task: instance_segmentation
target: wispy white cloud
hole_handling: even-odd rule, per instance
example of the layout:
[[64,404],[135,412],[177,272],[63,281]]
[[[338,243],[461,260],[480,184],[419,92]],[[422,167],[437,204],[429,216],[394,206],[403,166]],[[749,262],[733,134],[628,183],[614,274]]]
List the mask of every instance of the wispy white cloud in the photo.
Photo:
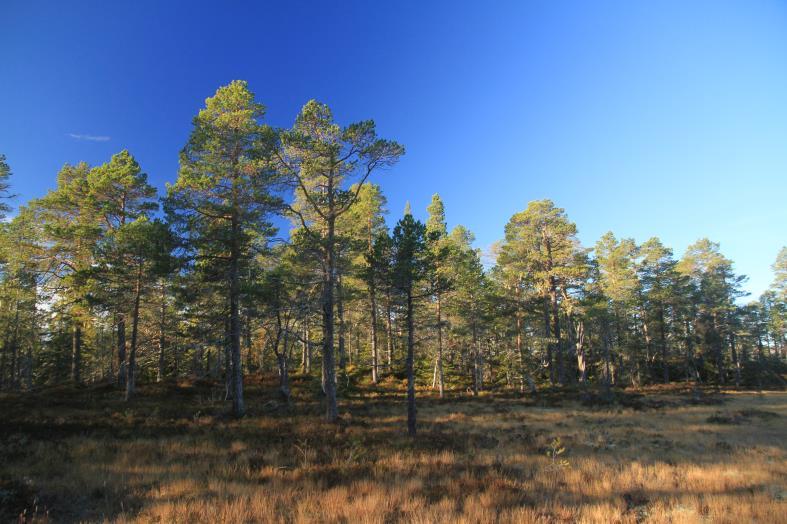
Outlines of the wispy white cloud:
[[112,137],[100,135],[93,135],[83,134],[69,133],[66,135],[76,140],[85,141],[104,142],[109,141]]

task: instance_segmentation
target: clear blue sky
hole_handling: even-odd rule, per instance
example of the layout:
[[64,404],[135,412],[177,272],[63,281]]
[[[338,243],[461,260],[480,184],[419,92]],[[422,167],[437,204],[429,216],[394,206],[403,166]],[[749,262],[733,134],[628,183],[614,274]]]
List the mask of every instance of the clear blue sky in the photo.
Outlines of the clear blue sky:
[[176,177],[178,153],[189,133],[191,118],[220,84],[244,78],[267,107],[269,124],[288,127],[302,104],[312,97],[328,103],[341,123],[374,117],[381,135],[403,142],[408,153],[398,166],[374,180],[382,185],[393,213],[399,214],[408,198],[420,217],[432,194],[439,191],[445,202],[450,226],[461,222],[474,232],[482,249],[501,237],[506,220],[533,199],[552,198],[578,225],[582,241],[590,246],[607,230],[642,241],[656,234],[679,254],[695,239],[708,235],[736,265],[736,270],[751,276],[747,288],[757,295],[771,282],[770,265],[787,239],[787,5],[780,1],[678,1],[562,2],[553,0],[498,2],[180,2],[138,1],[44,2],[4,0],[0,3],[0,148],[12,166],[19,203],[46,192],[63,162],[105,162],[112,153],[128,147],[159,188]]

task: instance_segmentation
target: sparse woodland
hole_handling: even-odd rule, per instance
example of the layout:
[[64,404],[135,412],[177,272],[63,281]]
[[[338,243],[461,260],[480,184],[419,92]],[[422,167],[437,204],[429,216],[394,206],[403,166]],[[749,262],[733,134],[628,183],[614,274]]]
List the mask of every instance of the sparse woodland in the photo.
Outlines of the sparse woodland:
[[378,136],[372,119],[342,126],[327,105],[309,100],[288,130],[265,124],[265,109],[243,81],[219,88],[196,114],[175,180],[159,195],[130,151],[121,151],[100,165],[64,165],[47,195],[13,209],[13,168],[0,156],[0,192],[4,221],[0,230],[0,417],[0,518],[7,520],[273,521],[662,522],[776,522],[785,520],[785,375],[787,371],[787,247],[777,256],[772,287],[755,300],[744,300],[743,281],[717,243],[701,238],[679,257],[656,237],[641,242],[607,233],[592,246],[582,246],[568,213],[549,200],[532,201],[510,218],[490,254],[473,248],[473,233],[460,225],[448,231],[444,203],[435,193],[423,223],[407,208],[400,219],[388,220],[384,178],[406,149],[396,141]]

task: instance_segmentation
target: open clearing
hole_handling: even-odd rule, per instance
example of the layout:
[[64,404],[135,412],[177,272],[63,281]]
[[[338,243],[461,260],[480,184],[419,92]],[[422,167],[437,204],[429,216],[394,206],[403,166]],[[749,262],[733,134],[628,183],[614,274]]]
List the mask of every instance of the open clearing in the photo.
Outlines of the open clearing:
[[223,388],[210,383],[142,385],[139,398],[126,405],[113,387],[48,389],[35,394],[0,396],[0,521],[49,521],[233,522],[727,522],[787,522],[787,392],[742,393],[705,391],[699,399],[682,389],[649,389],[644,397],[630,391],[618,393],[619,404],[600,406],[582,404],[576,394],[545,393],[535,398],[459,397],[440,400],[419,392],[419,435],[414,442],[406,436],[404,398],[390,390],[360,389],[342,399],[340,425],[322,423],[316,385],[295,376],[295,404],[288,409],[273,398],[274,379],[251,379],[248,389],[249,416],[239,421],[224,416]]

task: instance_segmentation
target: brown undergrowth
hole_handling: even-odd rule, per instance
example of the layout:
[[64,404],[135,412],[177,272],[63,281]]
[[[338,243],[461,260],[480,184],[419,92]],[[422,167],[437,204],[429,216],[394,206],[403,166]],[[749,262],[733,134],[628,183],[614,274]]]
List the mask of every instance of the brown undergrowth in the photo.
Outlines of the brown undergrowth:
[[[247,388],[249,415],[240,421],[227,418],[222,388],[210,382],[142,385],[139,398],[126,405],[114,387],[52,388],[28,395],[0,395],[0,521],[112,522],[605,522],[787,522],[787,393],[706,392],[703,396],[676,388],[654,388],[645,392],[619,392],[614,403],[600,403],[571,392],[547,392],[533,399],[491,394],[474,399],[462,395],[440,401],[424,392],[419,401],[419,436],[413,441],[406,436],[404,403],[400,391],[364,387],[344,395],[340,424],[323,424],[314,384],[294,377],[295,400],[290,408],[275,399],[273,379],[251,379]],[[555,438],[566,451],[555,458]]]

